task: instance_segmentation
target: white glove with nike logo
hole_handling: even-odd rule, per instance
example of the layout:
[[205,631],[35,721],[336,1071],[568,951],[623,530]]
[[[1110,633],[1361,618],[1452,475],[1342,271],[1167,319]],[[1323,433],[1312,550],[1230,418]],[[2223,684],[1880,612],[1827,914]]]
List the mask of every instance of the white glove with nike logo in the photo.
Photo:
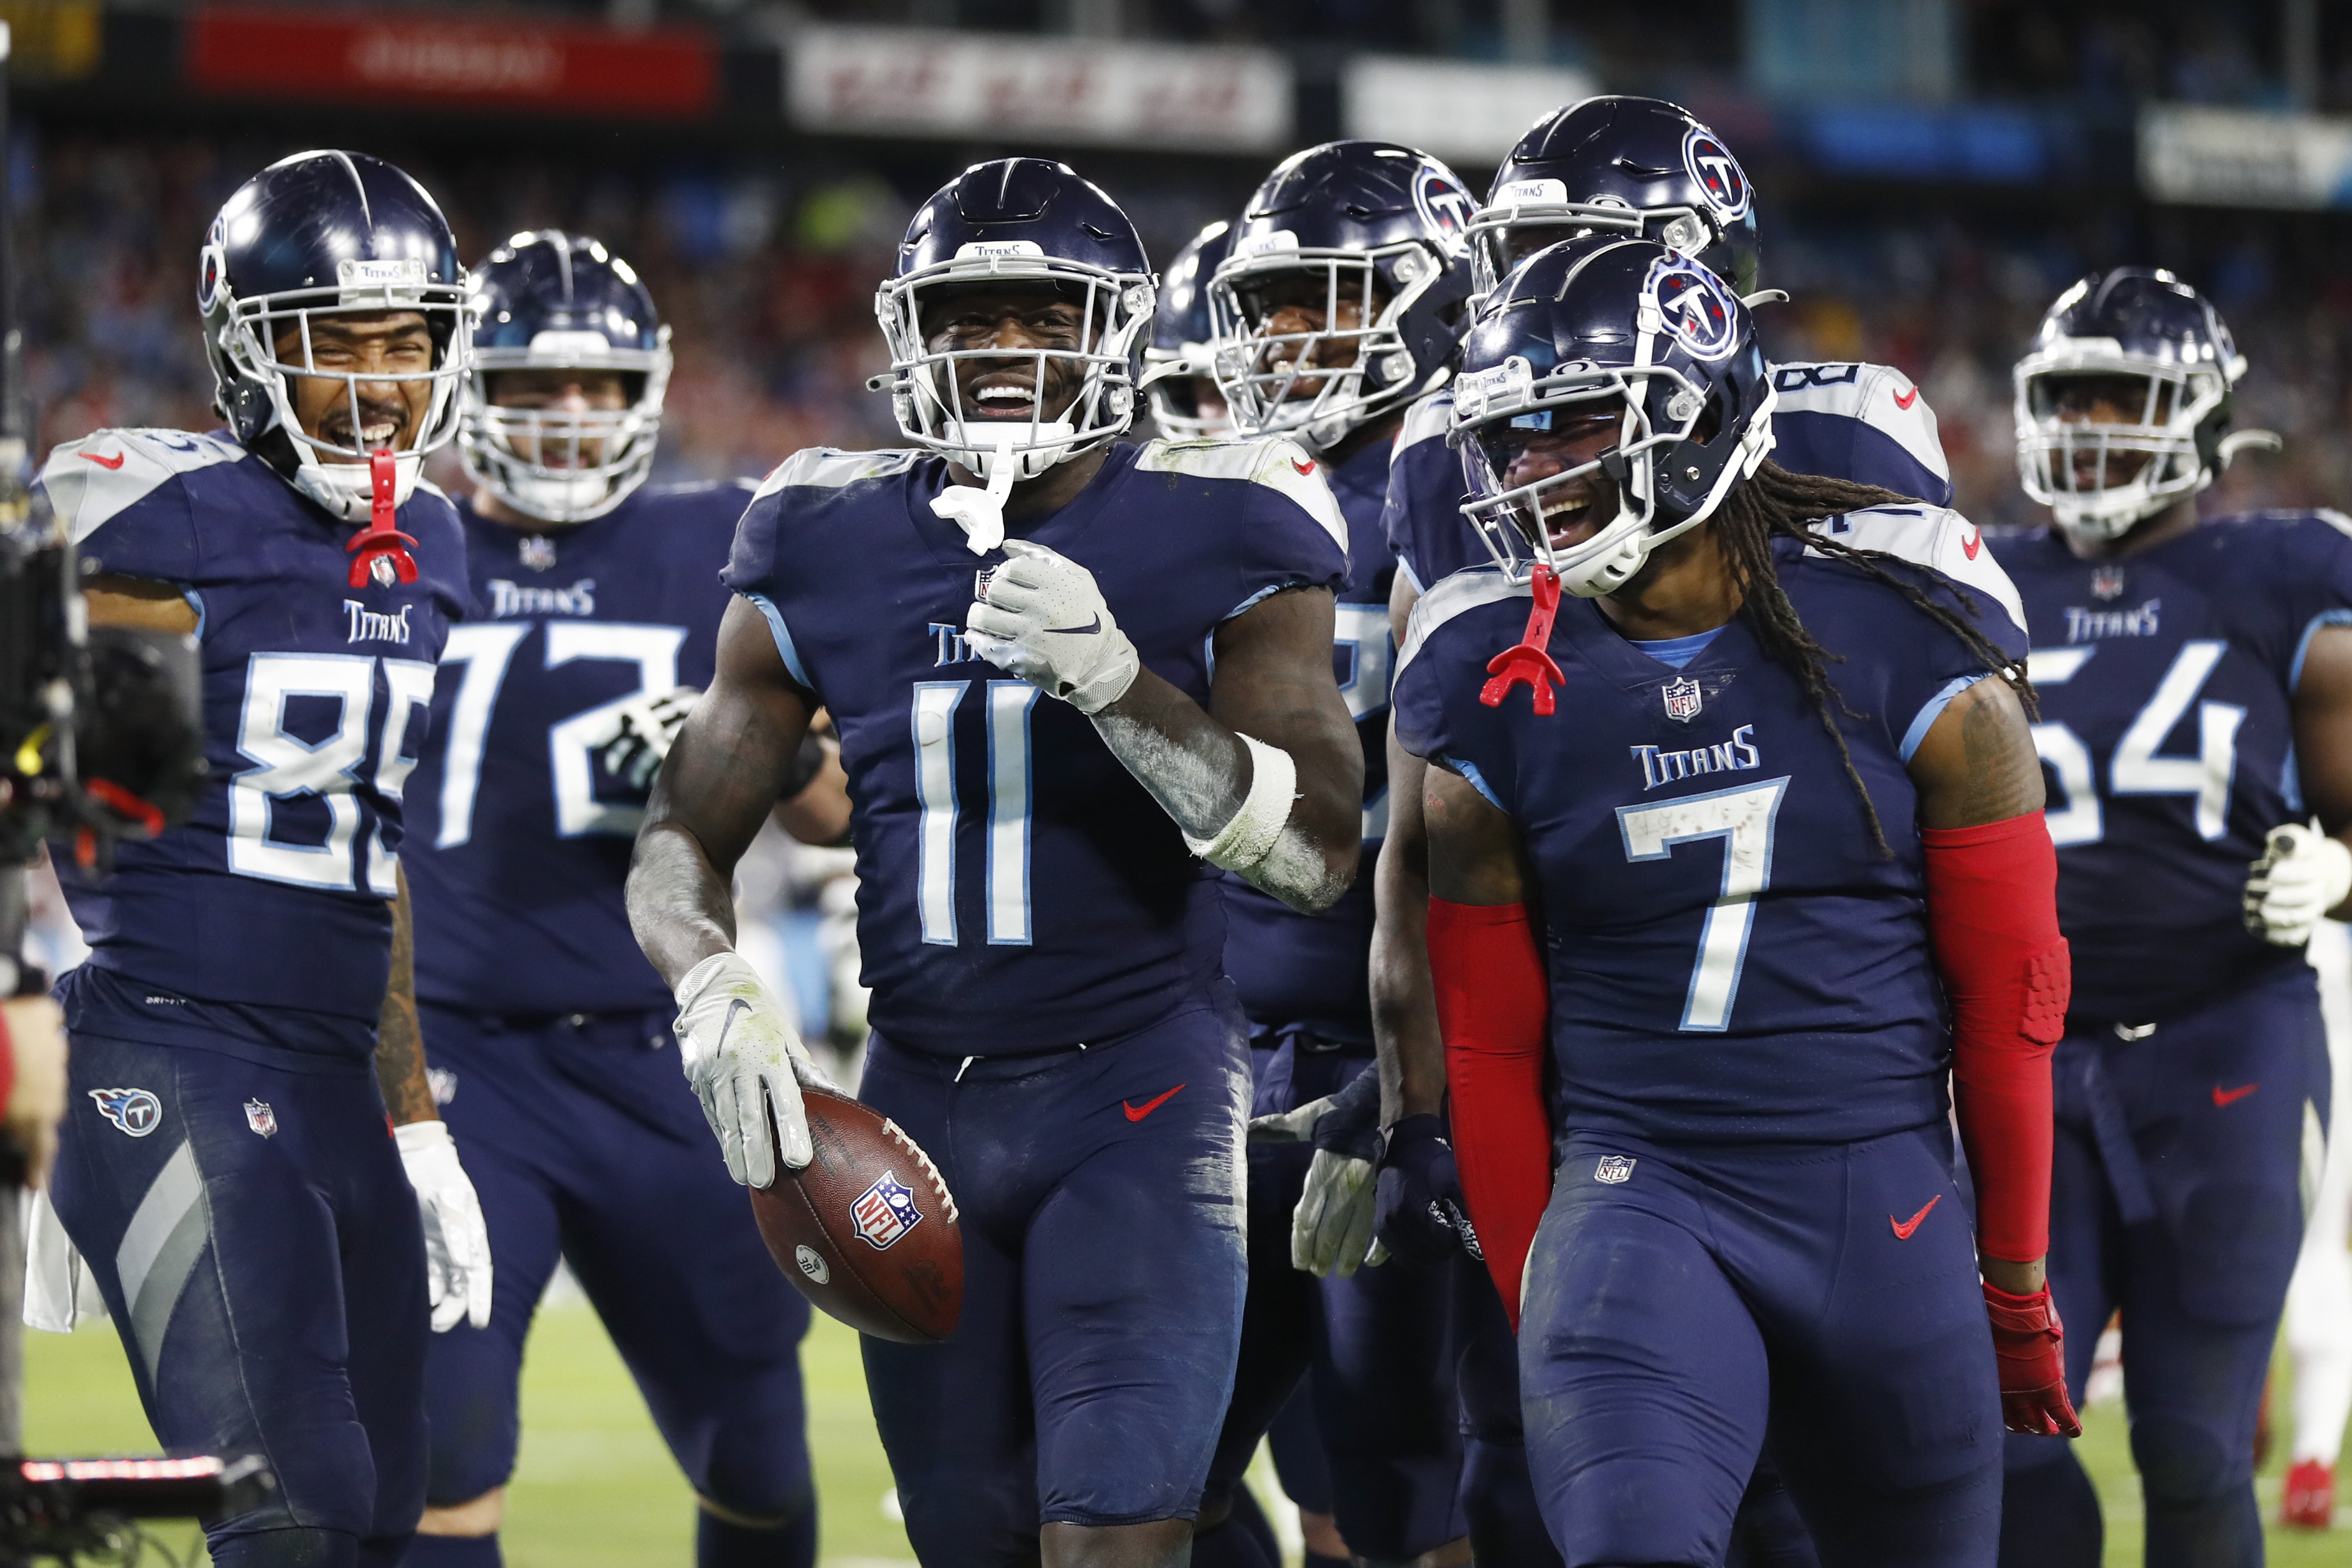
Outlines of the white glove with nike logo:
[[419,1200],[425,1245],[431,1328],[436,1333],[449,1331],[462,1319],[478,1330],[488,1326],[493,1304],[493,1267],[484,1215],[474,1186],[463,1168],[446,1123],[428,1119],[395,1127],[393,1134],[405,1173]]
[[2320,919],[2352,893],[2352,849],[2303,823],[2290,823],[2273,827],[2267,836],[2264,857],[2252,864],[2243,897],[2245,922],[2252,933],[2276,945],[2297,948],[2308,942]]
[[[675,991],[679,1011],[675,1025],[684,1071],[720,1145],[729,1173],[738,1184],[766,1189],[776,1180],[779,1154],[784,1167],[795,1170],[807,1166],[814,1155],[800,1086],[833,1087],[810,1056],[786,1010],[744,959],[730,950],[706,958],[688,973]],[[767,1132],[772,1110],[775,1139]]]
[[1140,663],[1130,639],[1118,628],[1090,571],[1057,552],[1025,541],[1011,540],[1003,547],[1010,559],[982,578],[978,597],[967,612],[967,642],[980,657],[1091,716],[1117,700],[1135,680]]

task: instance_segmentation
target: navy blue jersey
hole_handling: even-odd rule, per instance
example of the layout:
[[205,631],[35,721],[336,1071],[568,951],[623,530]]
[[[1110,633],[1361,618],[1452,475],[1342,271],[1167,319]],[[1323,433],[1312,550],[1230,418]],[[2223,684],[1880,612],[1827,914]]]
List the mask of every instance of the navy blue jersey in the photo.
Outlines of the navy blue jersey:
[[[1417,606],[1394,693],[1400,742],[1465,777],[1516,822],[1533,868],[1545,932],[1561,1124],[1667,1142],[1846,1142],[1927,1124],[1943,1117],[1948,1040],[1927,943],[1909,757],[1948,700],[1986,670],[1964,644],[1897,594],[1848,565],[1776,542],[1781,583],[1809,629],[1845,662],[1830,664],[1843,731],[1894,854],[1878,856],[1858,796],[1796,677],[1761,653],[1746,622],[1735,620],[1679,669],[1620,637],[1591,600],[1563,600],[1549,649],[1566,676],[1556,715],[1537,717],[1523,689],[1491,709],[1478,700],[1490,658],[1523,636],[1529,599],[1489,567],[1454,574]],[[1986,633],[2021,654],[2022,637],[1988,608]],[[1948,599],[1951,582],[1927,568],[1901,567]]]
[[2273,964],[2301,964],[2301,953],[2273,947],[2243,929],[2241,896],[2269,827],[2307,816],[2293,766],[2292,700],[2308,637],[2321,625],[2352,621],[2352,521],[2336,513],[2263,513],[2210,520],[2186,534],[2117,562],[2078,561],[2053,530],[1994,541],[1994,548],[2024,596],[2042,720],[2033,730],[2048,787],[2048,823],[2058,849],[2060,923],[2074,951],[2074,1011],[2089,1018],[2143,1023],[2171,1015]]
[[725,484],[640,489],[607,516],[541,533],[525,532],[462,509],[475,600],[469,623],[450,634],[433,710],[434,742],[408,792],[415,828],[407,866],[416,917],[416,969],[419,997],[456,1008],[497,1015],[640,1011],[669,1006],[669,991],[643,956],[626,921],[622,888],[646,794],[609,774],[601,757],[619,709],[641,695],[711,682],[719,623],[730,596],[718,579],[751,486]]
[[[209,773],[192,819],[151,841],[122,844],[111,876],[93,880],[66,869],[68,899],[93,950],[90,963],[143,989],[237,1010],[231,1033],[268,1032],[250,1008],[285,1009],[331,1019],[322,1027],[362,1053],[371,1048],[386,987],[404,786],[424,747],[436,660],[466,596],[463,534],[448,500],[423,484],[397,514],[398,527],[415,539],[416,582],[350,585],[352,525],[332,519],[226,436],[150,430],[104,430],[54,450],[39,480],[80,548],[87,571],[177,584],[197,614]],[[168,1008],[141,1039],[170,1033]]]
[[[1786,471],[1832,477],[1878,486],[1943,510],[1950,505],[1951,485],[1933,413],[1916,388],[1889,366],[1852,363],[1791,363],[1772,366],[1776,394],[1772,459]],[[1424,590],[1454,571],[1488,562],[1489,553],[1459,508],[1467,496],[1460,458],[1444,442],[1453,410],[1452,390],[1441,389],[1412,405],[1398,439],[1381,527],[1411,581]]]
[[1370,1047],[1368,960],[1373,922],[1373,866],[1388,821],[1386,740],[1394,646],[1387,602],[1396,565],[1381,526],[1391,445],[1375,441],[1340,466],[1324,468],[1349,530],[1349,574],[1338,594],[1334,669],[1361,741],[1365,765],[1362,858],[1351,889],[1328,911],[1308,917],[1228,873],[1226,966],[1250,1018],[1258,1023],[1308,1023],[1326,1037]]
[[[1218,975],[1224,927],[1218,888],[1165,813],[1100,741],[1086,716],[976,658],[961,635],[978,574],[998,559],[972,555],[960,529],[929,509],[949,482],[944,461],[913,453],[809,449],[772,473],[742,518],[724,580],[766,615],[790,675],[827,708],[839,731],[853,805],[863,963],[875,1026],[901,1046],[949,1056],[1019,1054],[1111,1037],[1144,1026]],[[1051,517],[1017,523],[1017,533],[1088,567],[1145,667],[1205,704],[1217,626],[1272,593],[1299,585],[1335,588],[1347,579],[1346,528],[1318,467],[1291,442],[1118,445],[1083,492]]]

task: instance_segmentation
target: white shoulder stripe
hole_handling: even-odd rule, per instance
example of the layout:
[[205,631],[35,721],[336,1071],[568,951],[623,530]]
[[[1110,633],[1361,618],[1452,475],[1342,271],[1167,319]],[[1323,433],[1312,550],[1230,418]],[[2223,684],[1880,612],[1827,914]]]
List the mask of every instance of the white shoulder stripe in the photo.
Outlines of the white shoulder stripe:
[[1395,442],[1395,449],[1399,454],[1410,447],[1429,440],[1444,441],[1451,426],[1454,405],[1452,388],[1446,387],[1424,395],[1409,407]]
[[1496,566],[1468,568],[1449,575],[1418,600],[1409,618],[1405,641],[1397,659],[1396,673],[1400,676],[1430,636],[1453,618],[1480,606],[1515,597],[1532,599],[1530,584],[1510,583]]
[[[1961,585],[1994,599],[2021,631],[2028,630],[2021,595],[1974,524],[1954,510],[1925,506],[1886,507],[1856,511],[1836,521],[1830,536],[1856,548],[1875,551],[1937,570]],[[1824,552],[1809,548],[1806,554],[1821,559]]]
[[38,479],[55,511],[67,522],[71,539],[79,544],[108,521],[180,475],[218,464],[240,461],[247,455],[242,447],[211,436],[166,429],[103,429],[53,449]]
[[1893,440],[1926,469],[1941,479],[1949,479],[1949,467],[1941,445],[1936,416],[1920,390],[1894,367],[1868,363],[1791,363],[1771,366],[1778,413],[1820,413],[1854,420]]
[[904,472],[923,456],[919,451],[909,449],[856,451],[819,447],[799,450],[769,473],[754,492],[753,500],[790,488],[844,488],[861,481]]
[[1344,554],[1349,549],[1349,528],[1325,478],[1323,465],[1286,437],[1181,441],[1153,440],[1140,448],[1135,466],[1139,471],[1180,473],[1202,478],[1246,480],[1270,488],[1300,506],[1328,532]]

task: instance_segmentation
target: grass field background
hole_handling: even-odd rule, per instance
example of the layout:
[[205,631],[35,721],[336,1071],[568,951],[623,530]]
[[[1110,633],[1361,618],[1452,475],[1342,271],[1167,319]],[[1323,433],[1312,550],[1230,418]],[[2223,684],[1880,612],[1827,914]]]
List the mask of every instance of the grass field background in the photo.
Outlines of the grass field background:
[[[691,1500],[593,1312],[575,1297],[550,1300],[530,1340],[524,1373],[522,1452],[503,1540],[510,1568],[652,1568],[691,1562]],[[912,1563],[904,1534],[887,1508],[889,1479],[866,1400],[856,1337],[821,1314],[803,1352],[810,1402],[810,1436],[821,1497],[822,1559],[827,1568],[891,1568]],[[111,1326],[100,1323],[68,1337],[27,1332],[26,1452],[35,1454],[148,1452],[154,1448]],[[2099,1482],[2107,1512],[2107,1565],[2126,1568],[2142,1561],[2139,1499],[2119,1405],[2090,1411],[2080,1451]],[[2269,1561],[2279,1568],[2344,1568],[2352,1559],[2352,1510],[2338,1509],[2338,1529],[2326,1533],[2272,1531]],[[2283,1459],[2276,1451],[2260,1483],[2264,1514],[2274,1518]],[[174,1540],[191,1533],[189,1526],[172,1526]]]

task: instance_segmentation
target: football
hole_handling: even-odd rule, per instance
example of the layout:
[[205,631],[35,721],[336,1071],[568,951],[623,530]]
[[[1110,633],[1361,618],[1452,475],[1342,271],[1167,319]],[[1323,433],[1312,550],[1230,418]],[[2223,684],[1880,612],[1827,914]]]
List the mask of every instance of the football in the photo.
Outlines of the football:
[[864,1333],[906,1344],[937,1342],[952,1331],[961,1310],[963,1268],[958,1214],[951,1195],[929,1157],[893,1121],[857,1100],[830,1090],[806,1087],[803,1091],[814,1156],[804,1170],[782,1170],[772,1187],[750,1189],[756,1221],[776,1265],[814,1306]]

